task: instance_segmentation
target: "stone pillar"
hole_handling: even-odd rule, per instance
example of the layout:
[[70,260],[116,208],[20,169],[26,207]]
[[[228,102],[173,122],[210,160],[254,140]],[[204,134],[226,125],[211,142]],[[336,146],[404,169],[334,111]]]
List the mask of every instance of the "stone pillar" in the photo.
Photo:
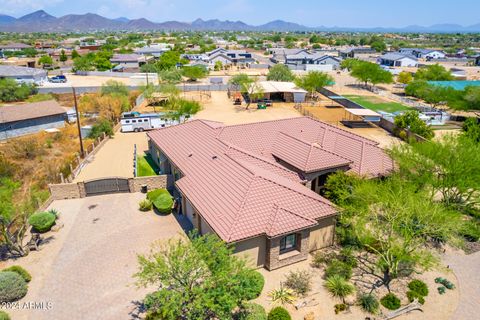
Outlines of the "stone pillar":
[[78,185],[80,198],[82,198],[86,197],[86,193],[85,186],[84,182],[78,182],[77,185]]

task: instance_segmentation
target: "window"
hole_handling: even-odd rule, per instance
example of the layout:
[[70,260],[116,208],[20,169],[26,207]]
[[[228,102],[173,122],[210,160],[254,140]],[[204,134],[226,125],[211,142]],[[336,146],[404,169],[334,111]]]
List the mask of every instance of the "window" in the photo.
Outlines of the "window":
[[128,124],[130,123],[130,120],[126,120],[125,123]]
[[137,121],[136,120],[132,120],[132,123],[136,123]]
[[280,239],[280,253],[283,253],[294,250],[297,248],[297,235],[295,234],[290,234]]

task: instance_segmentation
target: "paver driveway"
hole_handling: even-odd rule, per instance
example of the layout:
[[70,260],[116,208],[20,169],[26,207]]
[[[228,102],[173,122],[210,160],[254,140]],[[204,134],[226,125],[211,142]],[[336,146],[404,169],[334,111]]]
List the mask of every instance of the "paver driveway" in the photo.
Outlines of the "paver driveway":
[[[130,319],[134,317],[129,313],[135,310],[134,302],[141,299],[149,290],[136,288],[132,276],[138,269],[136,254],[149,252],[151,242],[185,234],[174,216],[157,216],[153,212],[143,213],[138,210],[138,202],[145,196],[141,194],[115,194],[80,199],[56,201],[50,206],[61,211],[65,225],[58,233],[67,233],[63,240],[59,237],[45,247],[45,252],[53,242],[64,241],[58,252],[52,259],[50,268],[36,279],[34,274],[34,282],[43,277],[43,284],[23,300],[30,301],[49,301],[52,305],[51,310],[29,311],[24,310],[15,314],[15,319],[53,319],[57,320],[68,319]],[[49,263],[40,256],[38,263]]]

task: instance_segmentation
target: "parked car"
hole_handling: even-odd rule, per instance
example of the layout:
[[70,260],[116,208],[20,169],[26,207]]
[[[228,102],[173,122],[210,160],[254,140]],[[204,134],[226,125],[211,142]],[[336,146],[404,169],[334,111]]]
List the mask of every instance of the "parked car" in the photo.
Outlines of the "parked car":
[[67,78],[63,75],[59,75],[49,78],[49,81],[53,83],[65,83],[67,82]]

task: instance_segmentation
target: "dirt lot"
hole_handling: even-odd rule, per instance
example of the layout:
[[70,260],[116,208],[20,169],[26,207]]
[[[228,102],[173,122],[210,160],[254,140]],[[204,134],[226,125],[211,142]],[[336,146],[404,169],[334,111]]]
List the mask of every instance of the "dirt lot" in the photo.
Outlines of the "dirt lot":
[[47,88],[54,87],[91,87],[100,86],[109,80],[113,80],[124,83],[126,85],[133,85],[129,77],[114,77],[92,76],[81,76],[73,74],[65,74],[67,78],[67,83],[51,83],[49,82],[42,86]]
[[256,104],[251,104],[248,110],[246,109],[246,105],[238,106],[234,106],[232,101],[229,100],[226,92],[211,92],[211,99],[203,103],[204,108],[200,112],[196,114],[194,118],[199,119],[204,119],[222,122],[228,125],[263,121],[297,117],[302,116],[293,108],[293,104],[279,103],[274,103],[273,107],[269,107],[265,110],[258,110]]

